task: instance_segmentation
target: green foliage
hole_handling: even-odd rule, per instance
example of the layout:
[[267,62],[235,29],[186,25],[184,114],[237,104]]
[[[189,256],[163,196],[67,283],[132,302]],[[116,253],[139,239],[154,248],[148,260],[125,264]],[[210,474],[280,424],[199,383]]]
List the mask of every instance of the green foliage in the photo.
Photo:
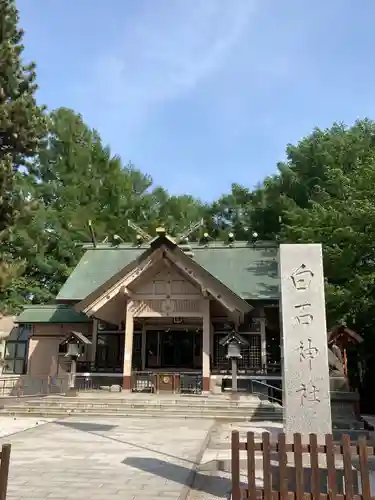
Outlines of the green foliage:
[[207,209],[206,226],[211,237],[225,240],[231,231],[237,240],[242,240],[246,241],[249,237],[250,224],[251,196],[250,191],[246,188],[237,184],[232,184],[231,194],[221,196],[218,200],[213,202],[212,206]]
[[23,64],[22,57],[23,46],[22,44],[23,32],[18,26],[18,13],[13,0],[0,0],[0,16],[1,20],[0,31],[0,299],[10,285],[22,272],[24,268],[23,262],[13,256],[9,242],[14,227],[18,219],[29,208],[18,183],[18,179],[22,176],[20,168],[27,168],[29,159],[36,154],[41,139],[45,134],[45,124],[44,109],[36,105],[35,94],[37,88],[35,81],[35,64]]
[[61,108],[50,113],[48,120],[48,132],[38,154],[33,160],[26,174],[18,179],[18,185],[30,207],[20,220],[12,234],[10,242],[13,257],[26,264],[22,278],[13,280],[2,301],[15,311],[27,302],[44,303],[53,300],[82,255],[81,243],[89,243],[91,238],[87,221],[92,220],[97,243],[117,235],[124,241],[135,241],[135,233],[126,222],[131,219],[153,235],[157,226],[164,225],[172,232],[176,234],[203,215],[203,205],[190,196],[171,196],[161,188],[152,188],[152,182],[149,176],[143,174],[131,165],[123,165],[118,157],[112,155],[110,149],[103,144],[97,131],[90,129],[83,121],[81,116],[66,108]]
[[267,179],[252,195],[250,212],[253,225],[263,237],[279,236],[281,241],[296,242],[322,242],[324,251],[328,321],[329,326],[340,323],[347,324],[366,336],[371,336],[375,325],[375,251],[373,243],[375,239],[375,196],[373,187],[375,183],[375,122],[363,119],[350,128],[335,123],[332,128],[323,131],[318,129],[295,146],[289,145],[287,149],[287,162],[278,165],[279,174]]
[[282,232],[283,238],[293,241],[320,241],[324,244],[325,272],[328,281],[327,296],[330,322],[349,324],[363,331],[374,326],[375,300],[375,251],[373,243],[375,239],[375,195],[373,187],[375,182],[375,123],[367,120],[357,122],[354,126],[348,129],[341,125],[334,125],[332,129],[325,131],[317,131],[310,137],[303,140],[300,148],[289,148],[289,161],[297,173],[298,185],[303,186],[303,192],[293,208],[285,214],[285,222]]

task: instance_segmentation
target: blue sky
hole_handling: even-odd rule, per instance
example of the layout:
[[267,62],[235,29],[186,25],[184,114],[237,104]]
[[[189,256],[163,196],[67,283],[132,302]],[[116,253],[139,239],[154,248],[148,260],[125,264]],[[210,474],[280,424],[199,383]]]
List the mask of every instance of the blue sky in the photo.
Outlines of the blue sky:
[[375,117],[375,2],[371,0],[324,0],[107,0],[18,0],[22,26],[25,30],[25,58],[35,60],[38,66],[39,100],[51,109],[61,106],[70,107],[81,114],[90,126],[97,128],[114,153],[119,154],[125,162],[130,161],[175,195],[188,192],[209,201],[228,190],[233,182],[251,187],[276,170],[276,163],[283,159],[286,143],[296,142],[317,126],[325,128],[337,120],[350,124],[357,118]]

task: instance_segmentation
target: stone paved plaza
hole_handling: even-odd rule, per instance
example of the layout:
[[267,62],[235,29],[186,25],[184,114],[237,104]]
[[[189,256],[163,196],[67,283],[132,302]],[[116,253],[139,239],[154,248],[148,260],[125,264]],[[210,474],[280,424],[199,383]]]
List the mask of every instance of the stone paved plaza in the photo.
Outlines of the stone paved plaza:
[[187,420],[169,419],[69,418],[57,421],[38,420],[34,418],[15,420],[11,417],[1,417],[0,443],[12,443],[11,465],[7,500],[81,499],[102,500],[120,499],[127,500],[136,500],[152,498],[162,498],[168,500],[183,498],[187,492],[186,486],[191,478],[191,471],[207,443],[207,437],[213,423],[206,420]]

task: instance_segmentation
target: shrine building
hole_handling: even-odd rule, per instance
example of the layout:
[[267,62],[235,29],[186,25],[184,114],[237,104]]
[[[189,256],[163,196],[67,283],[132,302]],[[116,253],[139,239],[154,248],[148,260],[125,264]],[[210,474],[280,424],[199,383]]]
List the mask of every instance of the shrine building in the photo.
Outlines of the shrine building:
[[228,237],[227,241],[218,242],[207,239],[198,243],[183,242],[170,236],[160,227],[155,238],[138,239],[136,244],[96,244],[84,245],[85,253],[61,289],[53,304],[28,306],[17,316],[18,334],[7,343],[4,357],[3,374],[21,375],[26,374],[32,377],[65,377],[70,370],[64,340],[71,332],[78,332],[87,342],[77,362],[77,383],[90,383],[102,386],[118,384],[128,391],[160,390],[206,392],[225,389],[231,382],[230,365],[225,348],[220,341],[230,332],[237,331],[245,341],[238,364],[239,387],[248,387],[252,380],[280,380],[280,347],[278,253],[278,243],[256,241],[240,242]]

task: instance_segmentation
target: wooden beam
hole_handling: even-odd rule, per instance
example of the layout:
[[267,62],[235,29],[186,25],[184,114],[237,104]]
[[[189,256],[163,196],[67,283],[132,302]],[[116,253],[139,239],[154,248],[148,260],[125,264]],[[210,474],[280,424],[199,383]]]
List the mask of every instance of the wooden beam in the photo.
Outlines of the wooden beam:
[[198,293],[196,294],[172,294],[174,295],[166,293],[160,294],[144,294],[134,293],[130,296],[134,300],[164,300],[168,298],[169,295],[171,299],[176,300],[198,300],[202,298],[202,295]]

